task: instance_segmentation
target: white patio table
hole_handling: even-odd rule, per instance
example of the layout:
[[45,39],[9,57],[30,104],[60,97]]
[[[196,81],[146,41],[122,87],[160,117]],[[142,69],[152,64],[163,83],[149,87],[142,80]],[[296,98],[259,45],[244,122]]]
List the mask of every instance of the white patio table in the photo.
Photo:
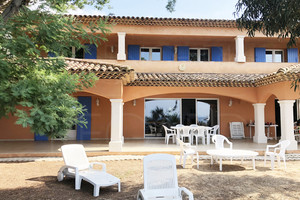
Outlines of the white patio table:
[[248,150],[244,150],[228,149],[224,148],[226,149],[215,149],[207,150],[206,153],[211,156],[211,166],[213,163],[213,158],[219,159],[219,168],[221,172],[222,170],[222,159],[227,157],[231,158],[236,157],[242,157],[242,162],[245,157],[250,157],[252,158],[253,166],[254,171],[255,169],[255,158],[258,154],[258,152]]

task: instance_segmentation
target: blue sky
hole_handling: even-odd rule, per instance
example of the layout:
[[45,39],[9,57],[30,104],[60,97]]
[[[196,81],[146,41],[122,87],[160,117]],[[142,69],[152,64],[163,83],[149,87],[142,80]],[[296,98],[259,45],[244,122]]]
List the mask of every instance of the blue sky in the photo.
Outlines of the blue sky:
[[111,0],[110,7],[111,5],[112,9],[105,8],[100,11],[91,7],[87,7],[82,10],[70,11],[70,14],[85,15],[107,15],[112,12],[116,16],[129,16],[142,17],[140,16],[149,17],[160,17],[183,18],[190,18],[213,19],[235,19],[233,13],[235,10],[235,5],[238,0],[178,0],[175,8],[175,12],[171,13],[168,12],[165,7],[168,0]]

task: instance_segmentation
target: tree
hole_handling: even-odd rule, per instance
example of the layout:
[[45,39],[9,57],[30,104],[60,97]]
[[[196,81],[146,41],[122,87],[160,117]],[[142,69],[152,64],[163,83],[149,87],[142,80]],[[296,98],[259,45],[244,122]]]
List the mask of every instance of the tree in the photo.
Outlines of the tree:
[[288,46],[296,45],[297,40],[300,35],[300,0],[239,0],[236,6],[236,10],[235,15],[240,18],[236,19],[239,29],[246,29],[249,36],[254,36],[256,31],[262,32],[265,36],[277,36],[277,34],[279,38],[289,38]]
[[[297,41],[300,35],[300,0],[239,0],[236,6],[236,10],[235,15],[239,17],[236,21],[239,28],[242,29],[246,29],[249,36],[254,37],[256,31],[262,32],[265,36],[278,36],[278,38],[289,38],[288,47],[297,46]],[[295,91],[300,88],[300,79],[296,79],[292,82],[291,87]]]
[[[30,127],[32,132],[53,137],[62,137],[75,123],[81,126],[87,123],[84,118],[78,119],[78,115],[82,115],[85,110],[82,106],[72,95],[74,93],[87,87],[91,87],[97,79],[95,75],[91,74],[70,74],[65,69],[65,63],[63,57],[69,56],[70,49],[71,45],[78,49],[85,48],[80,41],[87,41],[90,43],[98,45],[105,40],[105,35],[109,32],[108,26],[105,22],[100,20],[95,23],[90,23],[85,30],[82,24],[76,22],[72,17],[68,17],[62,14],[69,9],[82,8],[86,5],[92,5],[97,8],[100,9],[109,4],[110,0],[42,0],[38,1],[22,0],[12,0],[10,1],[5,1],[6,5],[0,19],[0,118],[14,116],[18,117],[16,123],[26,127]],[[168,0],[168,4],[166,7],[171,13],[174,9],[176,0]],[[48,51],[57,56],[50,59],[45,57]],[[28,4],[33,4],[38,5],[36,9],[32,10],[27,8]],[[103,34],[88,34],[99,31]]]
[[[86,111],[72,94],[85,88],[93,85],[97,79],[94,74],[71,74],[65,70],[65,63],[63,57],[66,57],[70,51],[71,46],[78,48],[86,48],[81,44],[81,40],[99,45],[101,41],[105,40],[105,35],[108,31],[107,26],[104,21],[99,21],[88,25],[88,30],[84,29],[82,24],[78,23],[71,17],[64,16],[63,12],[67,9],[74,6],[81,6],[86,2],[83,0],[70,1],[66,0],[59,1],[47,0],[42,2],[35,10],[31,10],[24,6],[20,6],[19,10],[5,19],[0,18],[0,117],[8,117],[12,115],[17,117],[16,123],[26,127],[30,127],[32,132],[53,137],[59,137],[64,135],[74,124],[85,125],[86,121],[83,119],[78,121],[78,115]],[[47,52],[52,52],[56,57],[50,59],[46,57]],[[99,35],[89,34],[100,30],[103,34]]]

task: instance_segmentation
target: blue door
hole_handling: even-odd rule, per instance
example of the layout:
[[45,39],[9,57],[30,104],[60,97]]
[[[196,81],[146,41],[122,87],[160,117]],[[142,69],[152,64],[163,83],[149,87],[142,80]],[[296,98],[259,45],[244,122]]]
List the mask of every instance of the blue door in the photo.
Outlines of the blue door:
[[35,133],[34,136],[34,140],[37,141],[48,141],[48,136],[44,135],[40,135]]
[[91,99],[93,99],[89,96],[84,97],[80,96],[79,98],[78,96],[78,101],[83,105],[86,110],[86,112],[82,115],[78,116],[80,120],[80,118],[85,118],[87,122],[86,127],[85,126],[79,127],[81,126],[77,126],[77,135],[76,139],[79,140],[91,140]]

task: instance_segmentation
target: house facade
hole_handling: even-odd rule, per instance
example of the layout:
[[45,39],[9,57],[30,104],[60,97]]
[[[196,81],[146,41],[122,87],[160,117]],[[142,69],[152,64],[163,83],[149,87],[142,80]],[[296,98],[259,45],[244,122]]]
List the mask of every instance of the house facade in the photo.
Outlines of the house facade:
[[[85,71],[96,73],[99,79],[94,87],[74,94],[82,104],[86,106],[88,111],[85,116],[89,123],[87,128],[74,127],[68,134],[68,138],[72,140],[86,140],[109,139],[109,151],[122,151],[123,139],[148,139],[165,136],[161,125],[172,126],[178,124],[195,124],[207,126],[220,125],[220,134],[230,137],[229,122],[243,122],[244,126],[245,137],[253,138],[253,142],[260,143],[266,143],[269,138],[275,138],[275,134],[283,140],[287,139],[291,141],[290,149],[297,150],[297,143],[294,136],[294,122],[300,118],[299,105],[300,94],[291,89],[292,80],[299,78],[300,72],[298,45],[287,49],[287,39],[282,39],[266,37],[258,32],[254,38],[249,38],[245,32],[237,29],[235,21],[231,20],[214,20],[158,18],[120,17],[107,17],[107,23],[112,24],[111,33],[107,37],[108,41],[97,45],[87,43],[90,53],[72,48],[72,58],[65,58],[70,72],[74,73]],[[16,119],[12,118],[0,120],[1,131],[0,140],[47,140],[47,138],[30,133],[29,129],[23,128],[14,124]],[[79,16],[75,19],[85,24],[103,17],[99,16]],[[266,128],[265,124],[278,124],[277,131],[272,127]],[[250,133],[249,123],[254,125]]]

